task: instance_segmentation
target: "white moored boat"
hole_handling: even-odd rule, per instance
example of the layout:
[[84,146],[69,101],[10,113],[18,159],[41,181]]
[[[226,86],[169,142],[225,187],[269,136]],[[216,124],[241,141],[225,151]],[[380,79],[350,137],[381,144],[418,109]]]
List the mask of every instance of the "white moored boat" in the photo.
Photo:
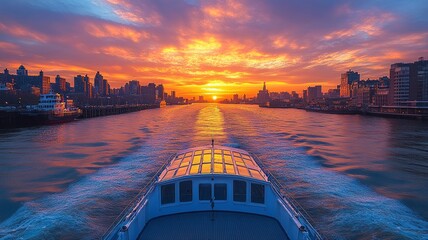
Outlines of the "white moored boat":
[[158,173],[153,180],[130,207],[120,216],[118,221],[108,230],[102,239],[120,239],[124,240],[137,239],[290,239],[321,239],[321,237],[292,202],[289,198],[283,196],[276,180],[261,169],[256,157],[243,150],[224,146],[217,146],[211,145],[188,149],[178,152]]

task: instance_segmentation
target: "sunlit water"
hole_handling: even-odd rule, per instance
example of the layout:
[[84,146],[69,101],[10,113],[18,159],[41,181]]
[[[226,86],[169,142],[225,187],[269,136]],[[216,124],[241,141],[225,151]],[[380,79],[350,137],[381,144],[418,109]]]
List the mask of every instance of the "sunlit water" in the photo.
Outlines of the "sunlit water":
[[255,106],[239,105],[196,104],[189,106],[177,106],[106,117],[83,120],[61,125],[16,130],[0,133],[0,239],[92,239],[100,237],[115,218],[174,151],[190,147],[209,144],[212,137],[220,144],[241,148],[257,154],[270,171],[286,186],[287,190],[311,215],[315,226],[329,239],[428,239],[428,123],[419,121],[388,119],[361,116],[333,115],[314,113],[293,109],[268,109]]

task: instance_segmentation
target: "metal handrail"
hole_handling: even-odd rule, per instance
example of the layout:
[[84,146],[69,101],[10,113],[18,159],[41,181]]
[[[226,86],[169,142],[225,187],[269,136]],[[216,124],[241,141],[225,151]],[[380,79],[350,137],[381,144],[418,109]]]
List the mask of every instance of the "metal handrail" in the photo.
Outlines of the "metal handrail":
[[147,193],[156,182],[157,181],[159,176],[166,167],[170,161],[174,158],[176,154],[172,154],[168,159],[158,170],[152,177],[148,182],[138,193],[128,204],[122,211],[115,219],[113,222],[105,232],[102,237],[103,240],[108,239],[109,235],[110,236],[120,223],[122,223],[126,218],[134,209],[141,201],[141,200],[145,198]]
[[272,183],[273,188],[279,195],[282,202],[286,206],[292,205],[290,206],[294,209],[288,209],[291,210],[298,215],[295,216],[299,219],[303,219],[306,223],[306,227],[312,231],[308,233],[313,234],[317,239],[326,239],[320,235],[317,229],[313,226],[314,220],[296,200],[288,194],[286,192],[286,187],[281,184],[278,180],[267,168],[256,154],[252,153],[252,155],[257,164],[261,165],[264,171],[267,176],[270,183]]

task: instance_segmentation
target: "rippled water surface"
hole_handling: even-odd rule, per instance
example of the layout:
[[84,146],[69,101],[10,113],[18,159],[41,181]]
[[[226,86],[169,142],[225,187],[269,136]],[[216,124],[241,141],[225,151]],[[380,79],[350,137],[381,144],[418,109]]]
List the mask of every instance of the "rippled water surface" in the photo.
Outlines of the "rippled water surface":
[[257,154],[270,171],[286,186],[287,190],[307,211],[322,234],[331,239],[428,239],[428,123],[420,121],[389,119],[361,116],[334,115],[315,113],[294,109],[269,109],[243,105],[196,104],[188,106],[176,106],[127,114],[82,120],[67,124],[15,130],[0,133],[0,239],[98,239],[121,211],[174,151],[190,147],[209,144],[212,137],[220,144],[241,148]]

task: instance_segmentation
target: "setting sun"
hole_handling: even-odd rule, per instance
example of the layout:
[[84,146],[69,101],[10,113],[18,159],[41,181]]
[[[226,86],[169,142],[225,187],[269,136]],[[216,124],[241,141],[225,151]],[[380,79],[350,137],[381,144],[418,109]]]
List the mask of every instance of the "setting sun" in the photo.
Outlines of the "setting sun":
[[213,96],[212,98],[214,101],[217,100],[217,96]]

